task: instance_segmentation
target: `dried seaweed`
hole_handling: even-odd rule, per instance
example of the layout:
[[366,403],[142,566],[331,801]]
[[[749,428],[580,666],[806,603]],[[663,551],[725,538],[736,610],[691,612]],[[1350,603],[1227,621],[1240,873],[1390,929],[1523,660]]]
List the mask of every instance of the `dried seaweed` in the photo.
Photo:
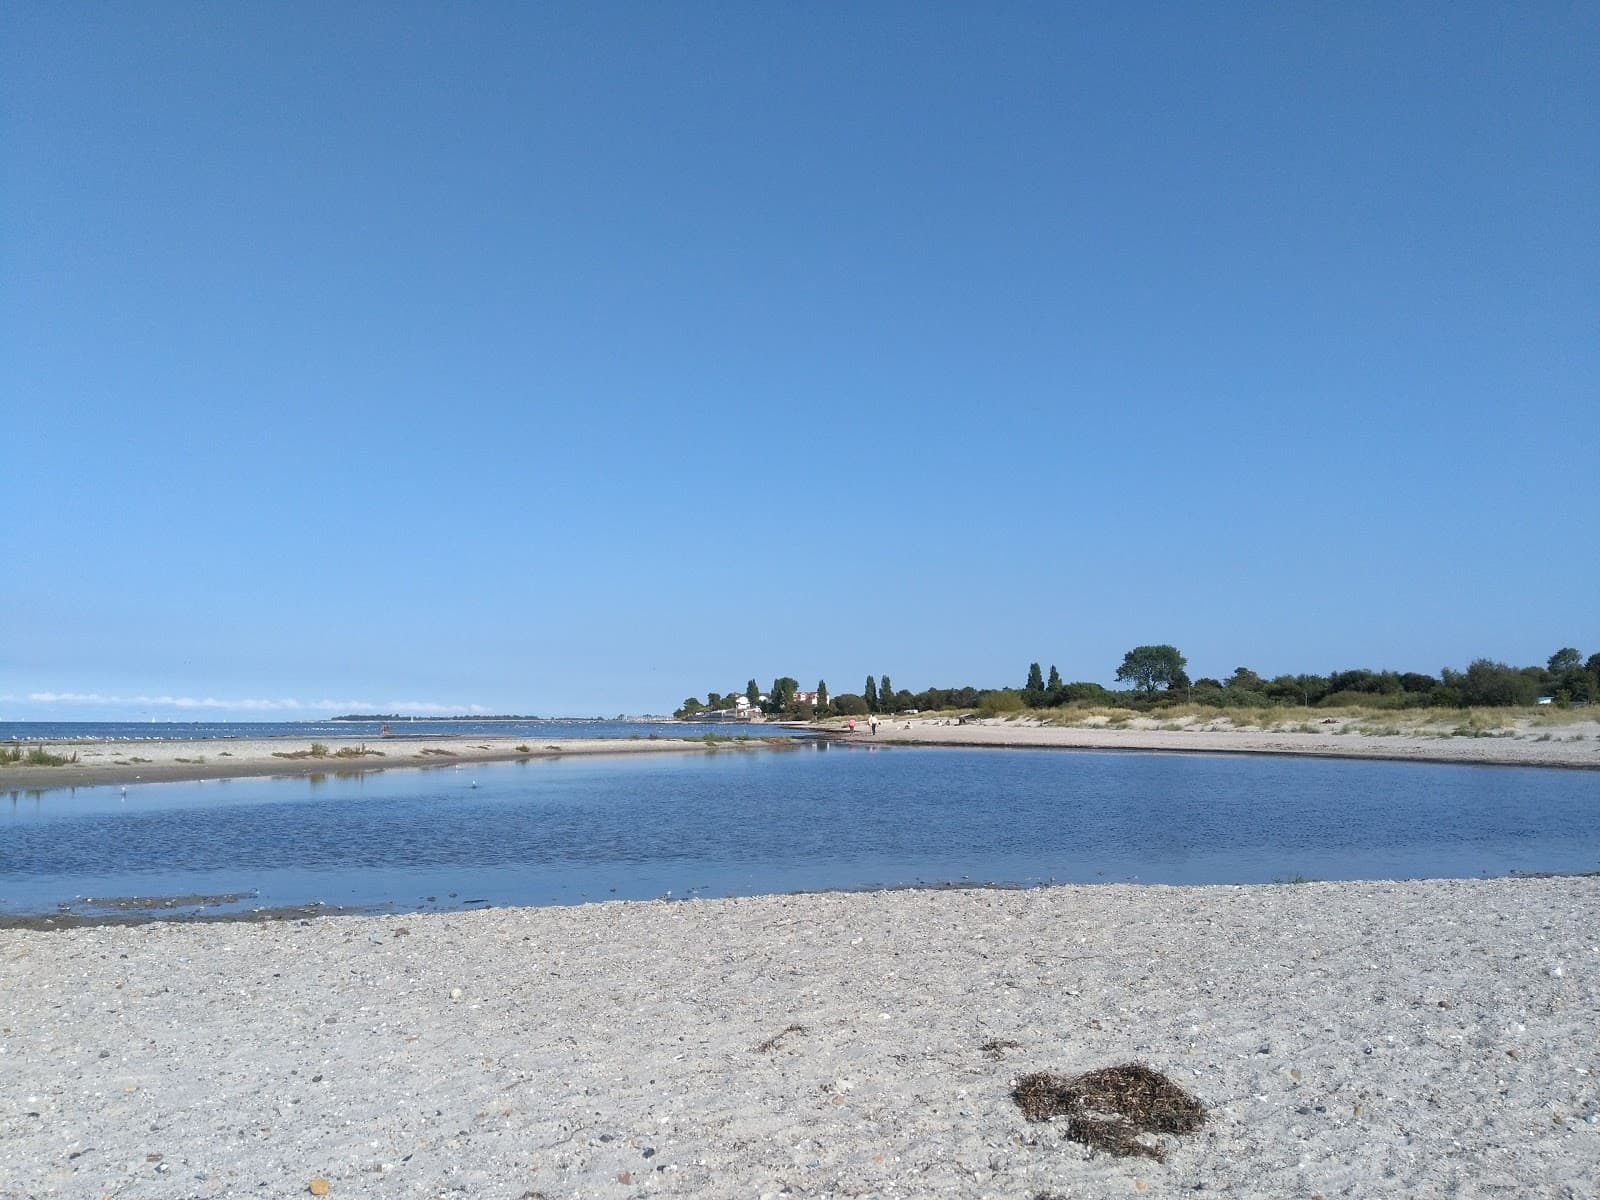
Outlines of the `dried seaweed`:
[[979,1050],[997,1060],[1001,1058],[1004,1050],[1020,1048],[1021,1043],[1015,1040],[1007,1039],[992,1039],[979,1046]]
[[804,1026],[797,1024],[791,1024],[776,1034],[766,1039],[755,1047],[756,1053],[768,1053],[776,1049],[780,1041],[787,1035],[791,1033],[806,1033]]
[[1018,1081],[1012,1096],[1029,1121],[1041,1121],[1064,1115],[1068,1120],[1066,1138],[1121,1157],[1142,1156],[1165,1162],[1165,1148],[1140,1139],[1144,1134],[1183,1134],[1202,1127],[1207,1117],[1205,1105],[1169,1078],[1142,1063],[1132,1062],[1088,1072],[1066,1079],[1046,1073],[1029,1074]]

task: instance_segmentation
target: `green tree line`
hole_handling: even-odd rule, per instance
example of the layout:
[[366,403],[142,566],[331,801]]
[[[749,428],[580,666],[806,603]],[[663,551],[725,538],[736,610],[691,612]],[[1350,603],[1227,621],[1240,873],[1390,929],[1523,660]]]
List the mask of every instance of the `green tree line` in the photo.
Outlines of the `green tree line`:
[[[1438,674],[1355,668],[1320,674],[1280,674],[1269,679],[1242,665],[1225,679],[1188,676],[1186,658],[1172,645],[1138,645],[1127,652],[1114,675],[1127,689],[1112,689],[1095,682],[1065,682],[1053,663],[1046,674],[1039,662],[1030,663],[1020,688],[933,687],[915,691],[895,688],[889,675],[867,675],[860,693],[832,694],[819,679],[815,701],[799,698],[800,686],[795,678],[780,675],[764,695],[752,677],[742,694],[766,714],[796,719],[970,709],[995,713],[1063,707],[1075,704],[1154,708],[1186,703],[1225,708],[1300,706],[1391,708],[1529,706],[1546,697],[1559,707],[1600,702],[1600,652],[1586,658],[1574,647],[1562,647],[1541,666],[1514,666],[1480,657],[1462,671],[1445,668]],[[736,707],[739,692],[709,693],[704,701],[689,696],[674,715],[683,718]]]

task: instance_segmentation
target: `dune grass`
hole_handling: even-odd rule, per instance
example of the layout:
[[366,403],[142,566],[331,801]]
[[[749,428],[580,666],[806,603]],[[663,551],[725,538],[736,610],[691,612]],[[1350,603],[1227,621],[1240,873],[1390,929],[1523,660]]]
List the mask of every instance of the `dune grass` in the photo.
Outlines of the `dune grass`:
[[76,751],[69,755],[62,755],[51,752],[47,747],[40,746],[30,747],[25,750],[20,743],[13,743],[8,746],[0,747],[0,765],[49,766],[60,766],[78,763],[78,756]]

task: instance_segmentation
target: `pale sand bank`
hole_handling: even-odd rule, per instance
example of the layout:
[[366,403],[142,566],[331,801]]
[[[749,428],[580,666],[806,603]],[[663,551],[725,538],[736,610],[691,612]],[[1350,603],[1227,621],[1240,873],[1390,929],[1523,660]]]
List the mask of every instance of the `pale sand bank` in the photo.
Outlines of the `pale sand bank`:
[[1206,727],[1194,721],[1175,729],[1144,718],[1120,727],[1046,725],[1028,718],[991,718],[963,725],[942,718],[902,717],[885,719],[874,737],[859,719],[856,733],[843,736],[848,740],[928,744],[933,745],[1231,753],[1408,760],[1415,761],[1600,769],[1600,722],[1580,721],[1543,728],[1523,718],[1503,736],[1451,736],[1445,731],[1378,733],[1363,732],[1364,722],[1340,718],[1324,726],[1313,715],[1311,732],[1290,725],[1266,730]]
[[0,765],[0,790],[66,787],[278,775],[299,775],[382,770],[400,767],[433,767],[542,758],[702,751],[763,744],[757,732],[749,741],[719,741],[714,745],[682,735],[674,726],[664,725],[660,739],[573,739],[455,735],[412,738],[323,738],[326,754],[311,756],[312,739],[286,738],[49,743],[48,750],[62,756],[77,755],[77,761],[55,766]]
[[[1600,769],[1600,721],[1570,721],[1545,728],[1529,717],[1521,719],[1504,736],[1460,737],[1434,732],[1364,733],[1365,722],[1340,717],[1325,725],[1313,715],[1313,732],[1290,725],[1264,730],[1186,721],[1180,728],[1141,717],[1123,726],[1042,724],[1030,718],[992,718],[965,726],[943,718],[902,717],[885,720],[874,738],[862,720],[852,735],[839,720],[812,726],[819,734],[845,741],[1009,748],[1043,748],[1290,755]],[[310,749],[310,739],[223,739],[204,741],[59,742],[48,747],[58,754],[76,754],[79,761],[58,766],[0,765],[0,791],[145,782],[378,770],[575,755],[678,752],[761,747],[778,731],[759,724],[732,726],[712,745],[672,724],[664,724],[658,739],[553,739],[459,735],[418,738],[327,738],[328,755],[320,757],[283,757]],[[354,751],[364,746],[375,754],[338,758],[339,750]]]
[[[199,926],[166,924],[58,932],[0,931],[0,1196],[297,1196],[321,1176],[334,1196],[632,1197],[1061,1196],[1597,1196],[1600,1185],[1600,879],[1557,879],[1179,888],[1100,885],[1008,892],[890,892]],[[1171,1143],[1169,1163],[1092,1157],[1050,1124],[1028,1125],[1007,1095],[1017,1075],[1037,1070],[1074,1072],[1135,1058],[1170,1074],[1212,1108],[1207,1128]],[[792,1025],[804,1026],[764,1053],[756,1047]]]

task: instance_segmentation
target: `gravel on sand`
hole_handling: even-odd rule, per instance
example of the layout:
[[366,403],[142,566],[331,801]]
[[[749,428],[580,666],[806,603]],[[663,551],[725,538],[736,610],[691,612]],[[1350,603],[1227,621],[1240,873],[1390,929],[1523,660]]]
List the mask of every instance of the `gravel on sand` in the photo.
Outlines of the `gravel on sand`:
[[[942,1196],[1600,1196],[1600,879],[1529,879],[1214,887],[1066,886],[1024,891],[905,891],[279,921],[0,931],[0,1196],[220,1197],[225,1196],[745,1197]],[[1095,1152],[1071,1137],[1064,1119],[1030,1123],[1011,1097],[1019,1079],[1035,1071],[1069,1075],[1134,1061],[1163,1073],[1206,1106],[1203,1127],[1161,1139],[1165,1161]]]

